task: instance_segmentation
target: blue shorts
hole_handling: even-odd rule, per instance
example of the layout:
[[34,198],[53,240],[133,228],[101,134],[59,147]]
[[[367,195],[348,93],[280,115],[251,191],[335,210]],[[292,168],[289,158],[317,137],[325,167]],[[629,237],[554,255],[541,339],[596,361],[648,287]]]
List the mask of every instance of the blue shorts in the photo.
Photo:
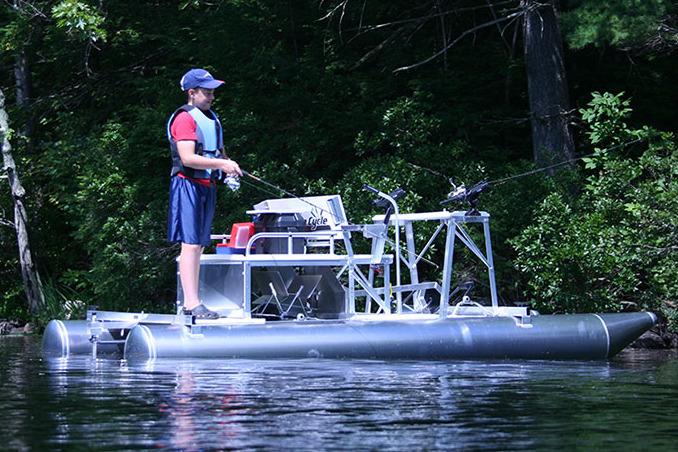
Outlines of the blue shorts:
[[168,216],[168,241],[173,242],[180,242],[188,244],[197,244],[208,247],[211,243],[210,237],[211,228],[216,206],[216,187],[213,183],[210,187],[201,185],[190,180],[177,176],[172,176],[170,184],[170,200]]

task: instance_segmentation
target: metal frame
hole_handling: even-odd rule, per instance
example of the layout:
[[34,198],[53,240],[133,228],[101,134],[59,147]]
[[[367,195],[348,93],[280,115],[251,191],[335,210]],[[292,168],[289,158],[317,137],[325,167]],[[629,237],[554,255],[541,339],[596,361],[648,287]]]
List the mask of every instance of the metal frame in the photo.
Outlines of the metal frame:
[[[342,267],[336,276],[338,277],[348,270],[348,285],[345,300],[345,314],[348,316],[356,314],[356,296],[367,296],[370,307],[372,301],[376,302],[384,312],[390,314],[390,299],[386,291],[373,287],[373,281],[364,275],[358,266],[374,264],[372,255],[364,255],[354,254],[351,242],[350,233],[356,227],[348,227],[341,230],[345,249],[347,254],[333,254],[334,248],[333,239],[337,231],[293,232],[263,232],[253,235],[248,242],[244,255],[224,255],[214,258],[203,256],[202,261],[206,258],[216,261],[221,260],[225,262],[240,262],[243,267],[243,309],[245,318],[251,318],[251,270],[255,267],[290,267],[319,266]],[[294,254],[292,244],[294,238],[314,239],[328,237],[332,240],[329,253],[323,254]],[[267,238],[288,238],[288,252],[284,254],[250,254],[257,241]],[[390,281],[388,276],[390,271],[390,265],[393,260],[392,256],[382,255],[379,264],[384,266],[384,287],[388,287]],[[355,287],[357,283],[362,289],[356,293]]]
[[[196,320],[177,311],[177,315],[130,313],[90,310],[87,317],[95,357],[97,352],[97,344],[123,344],[124,332],[138,324],[176,324],[185,326],[193,333],[198,333],[203,325],[261,324],[265,319],[252,318],[252,269],[260,267],[292,267],[319,266],[338,267],[337,279],[346,273],[347,282],[343,317],[357,319],[418,318],[429,319],[433,316],[426,313],[426,305],[423,295],[426,290],[433,289],[441,293],[439,313],[433,317],[445,318],[451,316],[523,315],[525,311],[498,307],[489,223],[490,217],[485,211],[473,216],[457,211],[453,212],[443,211],[400,215],[394,200],[390,199],[396,212],[381,231],[373,225],[341,225],[339,230],[300,232],[264,232],[253,235],[249,240],[244,254],[223,255],[211,254],[201,256],[201,265],[236,265],[242,267],[243,310],[235,316],[216,320]],[[450,315],[449,300],[452,283],[456,238],[487,266],[492,302],[491,308],[469,303],[456,306]],[[416,266],[446,227],[445,257],[442,282],[420,281]],[[265,238],[288,238],[288,252],[284,254],[252,254],[255,243]],[[436,221],[440,223],[421,251],[417,254],[414,237],[414,223],[422,221]],[[328,253],[308,254],[294,253],[293,242],[295,238],[314,241],[324,239],[329,241]],[[372,241],[372,250],[378,254],[354,254],[350,232],[359,232]],[[388,237],[388,226],[394,226],[395,240],[394,245],[396,268],[396,284],[391,286],[390,269],[394,256],[383,254],[383,246]],[[485,246],[484,254],[466,230],[466,225],[482,224]],[[384,265],[383,286],[376,287],[373,264]],[[401,284],[400,260],[409,270],[410,284]],[[404,258],[400,252],[400,227],[404,227],[407,253]],[[121,339],[103,340],[101,335],[112,330],[121,330]],[[365,297],[365,312],[356,312],[357,297]],[[342,240],[346,254],[335,254],[335,240]],[[391,307],[391,294],[394,294],[396,308],[393,314]],[[375,223],[384,222],[382,215],[373,217]],[[365,274],[359,267],[369,265],[369,274]],[[377,313],[372,313],[373,301],[378,305]],[[410,293],[403,301],[403,292]],[[403,313],[404,306],[410,313]]]
[[[411,284],[407,285],[397,284],[392,291],[399,294],[405,291],[411,291],[412,307],[408,306],[413,312],[425,313],[426,305],[422,295],[426,289],[434,288],[441,293],[439,315],[442,319],[449,315],[448,308],[453,276],[455,242],[457,238],[486,266],[490,288],[492,306],[490,312],[498,313],[498,301],[489,223],[490,215],[486,212],[482,212],[478,215],[468,215],[464,212],[458,211],[451,212],[443,211],[399,215],[399,219],[391,217],[389,224],[397,228],[404,226],[406,239],[407,257],[403,259],[409,272]],[[420,282],[417,267],[418,263],[444,228],[446,228],[445,253],[443,268],[443,276],[441,285]],[[421,252],[417,253],[414,238],[414,222],[439,221],[440,223],[423,248]],[[485,247],[485,253],[481,251],[465,228],[465,224],[482,224]],[[373,216],[373,221],[377,223],[385,221],[383,215]],[[402,300],[398,299],[398,313],[402,312],[403,304]],[[395,248],[399,249],[398,235],[396,235]],[[463,310],[455,309],[454,316]]]

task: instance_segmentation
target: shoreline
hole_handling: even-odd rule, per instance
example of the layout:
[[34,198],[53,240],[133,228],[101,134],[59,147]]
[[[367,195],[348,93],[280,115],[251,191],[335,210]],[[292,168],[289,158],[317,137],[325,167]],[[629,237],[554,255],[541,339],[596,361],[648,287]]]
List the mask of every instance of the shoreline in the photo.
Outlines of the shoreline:
[[642,335],[626,348],[656,350],[673,350],[678,349],[678,333],[668,331],[667,324],[660,322]]
[[0,319],[0,336],[18,336],[31,335],[35,334],[35,330],[34,325],[30,322],[26,322],[3,319]]

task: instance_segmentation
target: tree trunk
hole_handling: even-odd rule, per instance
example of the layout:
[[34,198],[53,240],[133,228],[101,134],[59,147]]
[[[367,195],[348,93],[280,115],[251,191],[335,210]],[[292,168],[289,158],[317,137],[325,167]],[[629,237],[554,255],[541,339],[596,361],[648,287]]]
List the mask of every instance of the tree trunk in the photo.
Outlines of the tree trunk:
[[534,0],[523,0],[522,4],[526,11],[524,18],[524,51],[527,76],[533,144],[533,153],[535,164],[542,167],[566,161],[574,158],[574,145],[568,122],[570,105],[563,56],[563,48],[554,1]]
[[[15,55],[14,66],[16,104],[25,116],[22,118],[23,124],[21,128],[21,134],[25,139],[26,147],[30,154],[33,149],[33,139],[35,122],[32,111],[30,109],[30,102],[32,95],[32,84],[31,73],[29,69],[29,43],[33,34],[40,33],[41,25],[33,23],[29,36],[23,43],[19,44]],[[28,9],[25,2],[13,0],[13,9],[20,15],[31,14]]]
[[30,311],[35,314],[44,306],[44,298],[40,276],[33,262],[29,244],[27,229],[27,216],[23,201],[25,191],[19,180],[8,137],[8,118],[5,108],[5,98],[4,94],[0,88],[0,143],[3,160],[3,169],[7,176],[14,206],[14,226],[16,231],[21,270],[26,296]]
[[28,64],[28,57],[25,49],[20,49],[15,57],[14,70],[16,89],[16,104],[26,113],[25,122],[21,131],[26,140],[26,146],[30,153],[33,148],[34,120],[32,112],[29,110],[30,104],[32,83]]

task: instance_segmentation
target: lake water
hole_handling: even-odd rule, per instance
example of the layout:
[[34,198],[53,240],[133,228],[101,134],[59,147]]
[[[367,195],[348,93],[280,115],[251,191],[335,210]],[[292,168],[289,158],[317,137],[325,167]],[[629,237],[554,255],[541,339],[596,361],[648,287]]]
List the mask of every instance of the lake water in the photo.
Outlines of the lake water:
[[625,351],[613,360],[590,362],[503,361],[403,362],[317,360],[166,360],[133,365],[121,360],[84,358],[42,359],[38,337],[0,337],[0,448],[8,450],[87,449],[119,450],[142,449],[206,450],[210,449],[305,450],[420,450],[459,449],[510,450],[595,449],[676,450],[678,443],[678,352]]

